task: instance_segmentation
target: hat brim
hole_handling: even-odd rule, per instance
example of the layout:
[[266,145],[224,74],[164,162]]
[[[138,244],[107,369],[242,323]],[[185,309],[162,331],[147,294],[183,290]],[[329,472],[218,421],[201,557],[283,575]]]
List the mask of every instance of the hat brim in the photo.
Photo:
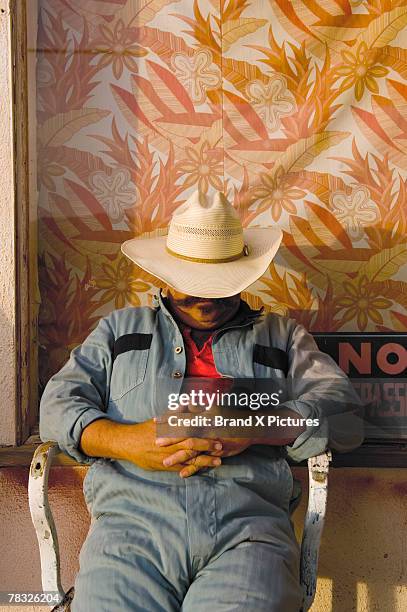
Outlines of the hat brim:
[[126,256],[140,267],[178,291],[193,296],[207,298],[219,298],[232,296],[244,290],[264,274],[279,248],[282,238],[282,230],[275,228],[252,228],[244,230],[244,240],[249,249],[249,254],[231,262],[221,263],[201,263],[188,261],[170,254],[166,249],[166,235],[153,238],[136,238],[125,241],[121,246],[121,250]]

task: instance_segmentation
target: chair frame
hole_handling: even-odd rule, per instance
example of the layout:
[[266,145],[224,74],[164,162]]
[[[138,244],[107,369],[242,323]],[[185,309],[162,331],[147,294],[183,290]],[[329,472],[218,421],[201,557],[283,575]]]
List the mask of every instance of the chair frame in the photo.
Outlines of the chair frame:
[[[61,452],[56,442],[51,441],[40,444],[35,451],[30,468],[28,489],[30,512],[38,540],[40,555],[42,588],[44,592],[58,593],[60,600],[59,604],[53,607],[52,612],[69,612],[74,593],[74,586],[66,592],[62,588],[60,576],[60,560],[58,538],[53,517],[48,500],[48,478],[53,458]],[[304,525],[301,547],[300,572],[300,581],[304,592],[303,604],[300,612],[307,612],[314,601],[316,590],[318,563],[320,542],[325,519],[327,500],[329,464],[332,458],[329,450],[321,455],[308,459],[309,488],[308,505]]]

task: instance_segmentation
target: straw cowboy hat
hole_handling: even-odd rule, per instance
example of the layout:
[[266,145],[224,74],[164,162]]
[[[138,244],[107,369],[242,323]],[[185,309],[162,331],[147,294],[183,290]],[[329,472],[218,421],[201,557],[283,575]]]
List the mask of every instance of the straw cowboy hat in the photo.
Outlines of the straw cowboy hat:
[[278,250],[282,237],[281,229],[274,228],[252,228],[243,230],[242,224],[236,211],[223,194],[218,192],[211,198],[196,191],[186,202],[175,210],[165,235],[156,237],[139,237],[125,241],[121,246],[122,252],[137,265],[180,292],[193,296],[207,298],[217,298],[228,297],[241,292],[263,275]]

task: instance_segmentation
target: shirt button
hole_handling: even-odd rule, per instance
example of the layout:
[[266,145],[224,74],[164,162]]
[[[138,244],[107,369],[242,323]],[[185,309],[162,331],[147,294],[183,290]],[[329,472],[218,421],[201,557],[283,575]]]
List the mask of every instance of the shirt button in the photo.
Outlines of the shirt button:
[[175,352],[176,354],[180,354],[182,351],[183,350],[181,346],[177,346],[176,348],[175,346]]
[[178,371],[175,371],[173,374],[173,378],[180,378],[182,377],[182,373]]

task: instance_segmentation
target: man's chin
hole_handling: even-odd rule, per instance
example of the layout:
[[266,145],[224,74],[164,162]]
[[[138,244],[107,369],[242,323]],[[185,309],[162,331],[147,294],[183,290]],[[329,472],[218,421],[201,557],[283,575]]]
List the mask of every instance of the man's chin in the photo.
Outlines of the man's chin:
[[195,317],[190,317],[191,322],[191,326],[192,326],[198,329],[215,329],[220,326],[223,322],[223,320],[220,320],[218,316],[210,315],[206,316],[200,316]]
[[220,325],[219,324],[219,318],[217,317],[210,316],[204,317],[206,316],[202,316],[200,317],[191,317],[192,320],[198,325],[207,327]]
[[216,322],[210,321],[212,322],[196,322],[196,328],[199,329],[206,330],[210,330],[218,328],[221,325],[217,322]]

